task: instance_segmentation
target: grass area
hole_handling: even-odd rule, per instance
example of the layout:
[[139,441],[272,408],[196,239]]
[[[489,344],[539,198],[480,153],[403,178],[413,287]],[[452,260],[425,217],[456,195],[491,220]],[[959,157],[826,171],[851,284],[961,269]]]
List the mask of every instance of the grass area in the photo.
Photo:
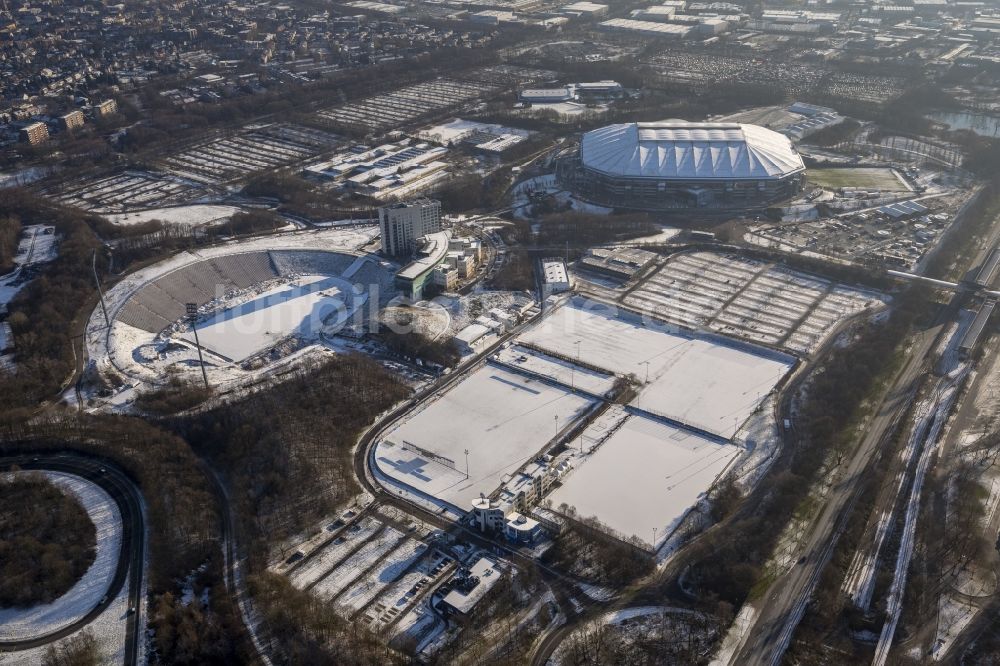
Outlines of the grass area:
[[873,168],[832,168],[808,169],[807,174],[808,182],[813,185],[829,189],[837,189],[843,187],[854,187],[864,189],[878,189],[884,191],[904,191],[908,189],[890,168]]

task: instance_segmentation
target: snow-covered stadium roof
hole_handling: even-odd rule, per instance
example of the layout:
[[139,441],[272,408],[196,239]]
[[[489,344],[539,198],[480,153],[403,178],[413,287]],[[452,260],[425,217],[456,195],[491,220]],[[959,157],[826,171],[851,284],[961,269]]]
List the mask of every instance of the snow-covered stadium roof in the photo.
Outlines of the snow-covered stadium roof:
[[761,179],[782,177],[805,169],[804,164],[786,136],[760,126],[731,123],[692,123],[681,121],[610,125],[587,133],[583,136],[580,152],[584,167],[612,176],[623,177],[677,179],[725,178],[730,179]]

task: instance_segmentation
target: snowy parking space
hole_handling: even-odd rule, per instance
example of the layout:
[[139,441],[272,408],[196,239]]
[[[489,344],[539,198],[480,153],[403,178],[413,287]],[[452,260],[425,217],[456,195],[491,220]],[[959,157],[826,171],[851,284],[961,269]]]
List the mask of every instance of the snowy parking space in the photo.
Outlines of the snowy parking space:
[[374,534],[381,524],[373,518],[366,516],[345,531],[332,542],[305,562],[290,575],[291,584],[300,589],[305,589],[313,584],[342,560],[351,550]]
[[129,226],[142,224],[153,220],[157,220],[170,224],[175,224],[193,227],[216,224],[226,221],[241,209],[233,206],[225,205],[188,205],[153,209],[141,211],[108,215],[105,217],[111,222],[120,226]]
[[394,548],[405,536],[393,528],[386,528],[372,537],[359,549],[340,564],[313,587],[312,592],[322,599],[331,600],[335,598],[365,572],[365,570]]
[[421,559],[415,568],[388,586],[361,618],[373,630],[380,630],[399,617],[401,613],[419,597],[434,582],[446,571],[451,559],[437,551],[432,551]]
[[394,91],[352,102],[336,108],[318,113],[319,117],[335,126],[364,128],[369,131],[378,133],[393,128],[397,128],[434,113],[444,111],[496,93],[500,87],[487,82],[444,77],[403,87]]
[[548,496],[545,503],[561,513],[573,506],[578,517],[593,517],[625,538],[636,537],[648,544],[653,544],[654,530],[657,544],[666,539],[692,506],[700,500],[743,449],[708,439],[696,434],[639,416],[631,416],[592,453],[580,459],[555,491]]
[[482,493],[489,494],[499,486],[504,475],[511,474],[540,454],[547,444],[591,406],[593,401],[548,383],[492,365],[484,365],[395,428],[375,447],[374,458],[379,471],[394,480],[465,511],[471,501]]
[[358,611],[380,595],[388,586],[401,578],[405,571],[413,565],[423,556],[427,549],[426,545],[412,539],[406,539],[378,565],[364,577],[356,581],[338,600],[338,604],[343,607],[350,613]]
[[814,352],[839,321],[868,309],[874,310],[884,306],[885,299],[876,293],[835,283],[778,266],[740,257],[704,252],[675,254],[658,272],[623,299],[624,304],[665,322],[694,330],[707,330],[759,344],[805,354]]
[[167,157],[163,162],[165,168],[176,175],[205,184],[218,184],[249,176],[259,171],[280,167],[312,157],[337,145],[338,139],[329,133],[307,127],[287,124],[277,124],[246,128],[236,134],[208,141]]
[[126,171],[119,174],[70,182],[49,188],[45,193],[62,204],[102,214],[120,213],[127,210],[153,208],[184,203],[202,195],[203,191],[191,180],[157,173],[142,171]]

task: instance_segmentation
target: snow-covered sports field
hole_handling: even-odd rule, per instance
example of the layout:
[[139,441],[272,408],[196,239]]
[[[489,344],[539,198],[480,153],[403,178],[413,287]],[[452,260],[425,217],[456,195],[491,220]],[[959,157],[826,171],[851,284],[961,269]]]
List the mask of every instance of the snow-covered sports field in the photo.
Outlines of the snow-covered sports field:
[[[197,325],[199,339],[202,346],[227,360],[238,362],[269,348],[293,334],[315,334],[327,324],[346,320],[366,298],[365,294],[355,295],[349,282],[340,278],[325,276],[306,276],[261,294],[255,298],[232,308],[219,312]],[[194,342],[194,334],[189,331],[182,336],[189,341]]]
[[709,489],[741,451],[740,447],[722,443],[640,416],[631,416],[611,436],[564,478],[561,485],[546,498],[556,510],[564,503],[575,508],[579,517],[593,517],[627,537],[634,536],[651,545],[655,528],[657,542],[664,540],[688,511]]
[[622,309],[576,297],[521,336],[521,340],[566,358],[576,358],[618,374],[633,374],[643,386],[634,404],[643,409],[725,438],[730,438],[794,364],[793,357],[708,336],[702,337],[671,331],[666,325]]
[[[379,471],[393,479],[463,510],[481,493],[489,494],[499,486],[504,475],[512,473],[541,452],[545,445],[593,403],[589,400],[547,383],[492,365],[484,365],[393,430],[377,445],[374,455]],[[466,449],[468,453],[468,477],[466,473]]]

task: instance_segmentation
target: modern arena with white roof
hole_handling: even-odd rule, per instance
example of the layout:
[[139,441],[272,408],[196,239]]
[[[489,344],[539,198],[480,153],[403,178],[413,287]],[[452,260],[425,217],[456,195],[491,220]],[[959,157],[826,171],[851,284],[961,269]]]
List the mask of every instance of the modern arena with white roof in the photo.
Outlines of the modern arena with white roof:
[[560,165],[560,178],[583,199],[606,206],[654,210],[704,208],[729,209],[759,208],[793,196],[803,188],[806,167],[787,136],[759,126],[733,123],[697,123],[672,121],[616,124],[593,130],[583,135],[577,160]]

